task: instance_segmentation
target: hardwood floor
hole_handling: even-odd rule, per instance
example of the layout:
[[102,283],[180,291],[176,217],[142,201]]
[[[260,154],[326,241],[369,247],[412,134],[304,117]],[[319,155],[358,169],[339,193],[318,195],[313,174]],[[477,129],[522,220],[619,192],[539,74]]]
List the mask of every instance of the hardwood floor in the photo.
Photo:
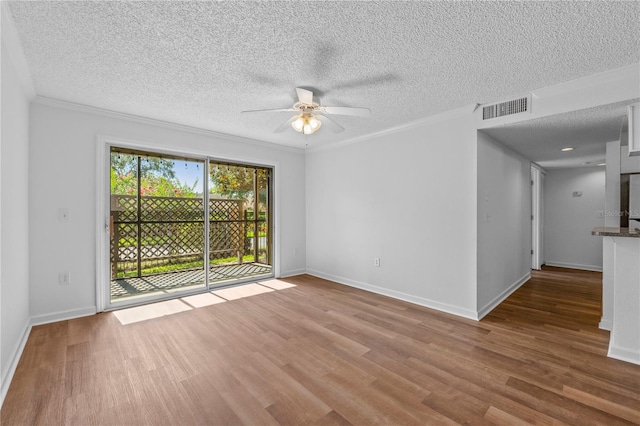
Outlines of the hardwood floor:
[[640,424],[640,367],[606,357],[609,333],[599,329],[601,274],[557,268],[534,272],[532,279],[479,323],[304,275],[284,280],[297,286],[122,326],[112,312],[33,328],[0,415],[1,425],[46,424],[188,425],[203,424],[371,425],[376,424],[563,424],[592,425]]

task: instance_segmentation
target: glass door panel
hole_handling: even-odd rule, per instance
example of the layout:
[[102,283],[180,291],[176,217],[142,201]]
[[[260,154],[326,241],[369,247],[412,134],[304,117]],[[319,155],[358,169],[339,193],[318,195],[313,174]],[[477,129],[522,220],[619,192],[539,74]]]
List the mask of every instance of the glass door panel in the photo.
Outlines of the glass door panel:
[[111,255],[111,303],[154,296],[161,297],[174,292],[205,287],[204,243],[205,239],[204,200],[204,160],[187,160],[111,148]]
[[210,161],[209,170],[209,204],[210,214],[209,257],[210,261],[209,282],[210,286],[218,286],[250,278],[268,277],[273,275],[269,249],[270,239],[269,221],[270,169],[244,165],[221,163]]

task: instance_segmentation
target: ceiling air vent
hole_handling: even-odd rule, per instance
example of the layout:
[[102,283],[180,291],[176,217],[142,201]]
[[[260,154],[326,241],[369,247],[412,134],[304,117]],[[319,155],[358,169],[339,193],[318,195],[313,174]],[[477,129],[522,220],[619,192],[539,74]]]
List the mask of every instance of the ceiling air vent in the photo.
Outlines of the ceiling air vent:
[[517,99],[500,103],[493,105],[483,107],[483,120],[486,120],[519,113],[526,112],[528,111],[529,102],[528,101],[528,96],[523,98]]

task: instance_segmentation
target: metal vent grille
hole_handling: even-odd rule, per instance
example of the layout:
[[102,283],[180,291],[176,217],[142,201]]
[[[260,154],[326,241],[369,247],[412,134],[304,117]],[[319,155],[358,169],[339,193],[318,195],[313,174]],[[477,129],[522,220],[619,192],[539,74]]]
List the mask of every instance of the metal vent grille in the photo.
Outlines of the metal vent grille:
[[483,120],[486,120],[495,118],[519,113],[528,111],[528,97],[522,98],[501,103],[484,107],[483,110]]

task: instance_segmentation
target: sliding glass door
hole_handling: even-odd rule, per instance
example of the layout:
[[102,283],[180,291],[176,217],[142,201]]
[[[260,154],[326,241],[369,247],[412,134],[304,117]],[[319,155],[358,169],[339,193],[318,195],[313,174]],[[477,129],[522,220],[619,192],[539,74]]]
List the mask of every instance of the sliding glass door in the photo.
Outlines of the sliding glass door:
[[209,166],[210,182],[209,198],[210,214],[209,236],[210,246],[210,267],[209,284],[218,286],[241,277],[259,276],[271,273],[270,200],[271,173],[270,169],[244,165],[236,165],[211,161]]
[[111,147],[110,159],[110,305],[124,305],[191,292],[204,291],[212,286],[228,285],[252,279],[272,276],[271,223],[271,169],[262,167],[218,162],[208,159],[189,158]]

